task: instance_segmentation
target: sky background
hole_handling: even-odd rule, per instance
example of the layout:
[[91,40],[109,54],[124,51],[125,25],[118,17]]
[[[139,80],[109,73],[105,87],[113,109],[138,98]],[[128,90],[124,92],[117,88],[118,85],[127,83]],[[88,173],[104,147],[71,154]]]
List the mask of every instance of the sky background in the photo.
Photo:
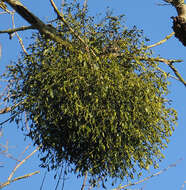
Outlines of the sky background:
[[[141,1],[137,0],[89,0],[89,8],[90,14],[94,15],[97,13],[104,13],[107,7],[110,7],[113,11],[115,15],[124,14],[126,15],[126,25],[130,28],[134,25],[143,30],[146,37],[150,39],[149,45],[159,41],[172,32],[172,23],[171,16],[176,16],[176,11],[170,5],[160,6],[159,4],[164,2],[160,0],[145,0]],[[173,100],[172,105],[178,112],[178,126],[170,140],[168,148],[164,151],[165,159],[160,163],[160,167],[157,171],[152,169],[148,172],[145,172],[143,177],[150,175],[182,159],[176,166],[170,169],[159,176],[151,179],[140,185],[133,188],[136,189],[141,187],[147,190],[167,189],[172,190],[177,190],[181,188],[186,178],[186,96],[186,87],[178,81],[171,79],[171,83],[169,87],[170,93],[169,98]],[[14,177],[21,176],[34,171],[40,170],[41,173],[26,179],[18,181],[4,188],[6,190],[25,189],[29,190],[40,189],[41,184],[45,171],[37,166],[40,164],[38,154],[35,154],[20,167],[16,172]],[[0,144],[5,144],[8,139],[9,151],[14,157],[22,159],[34,150],[32,144],[23,156],[21,154],[27,145],[32,142],[28,139],[24,140],[24,136],[14,123],[8,124],[8,123],[3,126],[3,135],[0,139]],[[182,59],[184,63],[177,63],[176,67],[186,81],[186,48],[175,38],[173,37],[165,43],[152,49],[156,53],[154,54],[169,59]],[[6,66],[19,57],[21,49],[17,39],[15,35],[11,41],[7,34],[0,34],[0,43],[2,47],[2,56],[0,60],[0,73],[4,72]],[[20,1],[35,14],[45,22],[56,18],[52,8],[51,8],[48,0],[28,1],[29,0]],[[0,154],[0,166],[0,182],[6,181],[12,170],[15,166],[16,162]],[[75,176],[69,176],[65,182],[65,189],[81,190],[82,179],[77,180]],[[56,181],[53,180],[52,173],[47,173],[43,188],[45,190],[51,190],[55,189]],[[0,30],[11,28],[11,20],[10,16],[4,15],[0,15]],[[31,31],[27,32],[21,32],[19,33],[23,40],[25,46],[27,46],[29,42],[29,38]],[[29,25],[20,17],[15,15],[15,20],[16,26]],[[0,115],[0,123],[8,118],[8,115]],[[162,68],[171,73],[171,70],[162,63]],[[60,4],[61,0],[56,0],[56,3]],[[122,184],[126,184],[125,180]],[[112,189],[110,186],[108,189]]]

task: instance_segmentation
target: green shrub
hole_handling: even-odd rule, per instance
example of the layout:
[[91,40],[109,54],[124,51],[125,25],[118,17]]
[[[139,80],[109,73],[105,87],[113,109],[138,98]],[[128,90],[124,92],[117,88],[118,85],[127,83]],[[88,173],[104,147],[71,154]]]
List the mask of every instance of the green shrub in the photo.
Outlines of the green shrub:
[[148,169],[150,165],[157,166],[157,163],[163,156],[160,150],[165,148],[174,128],[176,117],[176,112],[171,108],[165,98],[168,92],[167,88],[168,82],[166,76],[157,69],[158,63],[153,60],[151,52],[146,50],[145,43],[142,33],[135,28],[127,29],[123,24],[122,17],[113,17],[107,14],[100,24],[95,24],[94,18],[90,17],[77,6],[76,9],[68,8],[65,17],[70,26],[74,29],[76,33],[84,42],[78,39],[76,35],[70,30],[68,26],[58,21],[55,26],[62,38],[72,44],[71,48],[60,45],[38,34],[34,34],[32,39],[34,42],[28,47],[29,55],[23,55],[21,59],[15,64],[9,67],[8,75],[11,83],[11,99],[12,103],[19,104],[11,113],[17,115],[15,119],[19,121],[21,113],[27,112],[27,118],[30,128],[29,137],[31,137],[34,143],[41,146],[40,151],[46,154],[41,158],[42,166],[54,169],[66,162],[72,171],[77,172],[82,176],[87,170],[93,183],[98,177],[102,177],[103,181],[108,177],[122,179],[126,176],[132,178],[139,169]]

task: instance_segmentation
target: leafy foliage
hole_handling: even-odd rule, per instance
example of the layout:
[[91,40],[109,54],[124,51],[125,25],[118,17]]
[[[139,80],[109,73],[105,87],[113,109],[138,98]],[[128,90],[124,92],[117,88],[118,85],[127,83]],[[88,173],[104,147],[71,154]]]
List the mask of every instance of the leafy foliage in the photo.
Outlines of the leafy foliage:
[[[60,45],[38,34],[34,34],[32,38],[34,42],[28,47],[30,54],[22,56],[17,63],[9,67],[8,75],[11,86],[11,103],[18,105],[11,113],[17,115],[16,119],[20,120],[20,114],[26,112],[30,127],[29,135],[36,144],[41,146],[40,151],[47,154],[41,158],[43,167],[56,168],[66,162],[72,170],[82,175],[88,170],[92,184],[100,176],[104,181],[107,177],[116,178],[133,177],[137,169],[148,169],[150,165],[157,166],[157,161],[163,157],[161,150],[166,147],[175,125],[176,113],[169,105],[165,98],[168,92],[167,87],[168,83],[165,75],[157,69],[158,63],[153,60],[151,52],[146,50],[145,41],[141,32],[135,28],[127,29],[123,24],[123,16],[115,17],[108,13],[97,25],[93,17],[87,16],[87,12],[81,11],[81,6],[68,6],[64,16],[69,24],[68,26],[57,20],[56,27],[62,38],[72,44],[71,48]],[[74,29],[77,34],[73,33],[70,27]]]

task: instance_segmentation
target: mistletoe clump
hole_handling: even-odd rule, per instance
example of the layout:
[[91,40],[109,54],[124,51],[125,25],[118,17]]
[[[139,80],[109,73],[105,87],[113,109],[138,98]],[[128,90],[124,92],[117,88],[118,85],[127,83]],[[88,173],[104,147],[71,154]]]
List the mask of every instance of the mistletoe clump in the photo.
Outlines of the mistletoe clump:
[[[134,28],[128,29],[122,25],[122,17],[114,17],[108,14],[100,23],[96,24],[92,17],[88,17],[77,5],[76,9],[69,8],[64,16],[68,24],[58,21],[56,27],[60,36],[72,46],[67,47],[54,42],[37,33],[33,35],[33,42],[28,48],[30,54],[22,56],[16,64],[9,67],[8,75],[11,83],[11,100],[16,106],[12,112],[17,122],[21,119],[20,114],[26,112],[30,131],[27,135],[32,139],[34,143],[40,146],[40,151],[44,153],[42,157],[42,166],[55,169],[65,163],[75,172],[81,175],[88,171],[92,182],[100,177],[104,180],[108,177],[115,178],[133,177],[137,169],[148,169],[150,165],[157,166],[157,161],[163,157],[161,150],[166,147],[175,125],[176,115],[174,109],[170,108],[165,97],[168,92],[167,87],[168,83],[165,74],[157,69],[158,63],[154,61],[150,52],[146,50],[141,32]],[[70,29],[74,29],[75,33]]]

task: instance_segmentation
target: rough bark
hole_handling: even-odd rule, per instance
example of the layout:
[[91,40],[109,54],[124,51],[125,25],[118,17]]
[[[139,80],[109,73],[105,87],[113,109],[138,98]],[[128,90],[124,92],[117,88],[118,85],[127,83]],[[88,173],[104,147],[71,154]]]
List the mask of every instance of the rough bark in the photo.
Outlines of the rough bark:
[[178,38],[181,43],[185,46],[186,46],[186,3],[185,5],[184,0],[164,0],[164,1],[169,3],[176,8],[176,9],[178,16],[174,17],[172,17],[173,21],[173,27],[172,27],[175,33],[175,37]]
[[175,33],[175,37],[178,38],[181,43],[185,46],[186,46],[186,24],[185,20],[181,17],[177,16],[178,17],[173,17],[173,27],[172,27]]

